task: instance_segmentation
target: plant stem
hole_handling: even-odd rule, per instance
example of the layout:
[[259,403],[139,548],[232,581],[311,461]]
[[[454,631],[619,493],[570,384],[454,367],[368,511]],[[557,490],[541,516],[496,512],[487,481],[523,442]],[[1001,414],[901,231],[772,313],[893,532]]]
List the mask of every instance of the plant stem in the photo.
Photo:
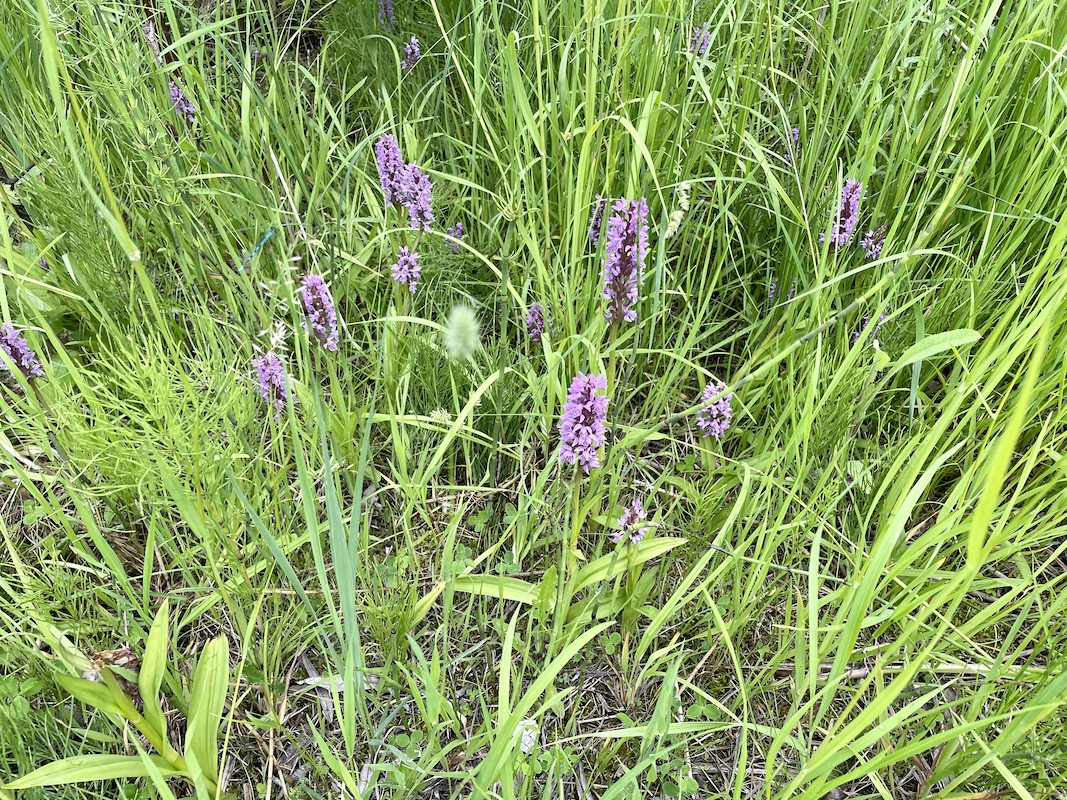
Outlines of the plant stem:
[[581,513],[581,480],[580,473],[576,471],[571,501],[571,534],[568,552],[568,569],[567,580],[570,581],[578,567],[577,563],[578,545],[582,524]]

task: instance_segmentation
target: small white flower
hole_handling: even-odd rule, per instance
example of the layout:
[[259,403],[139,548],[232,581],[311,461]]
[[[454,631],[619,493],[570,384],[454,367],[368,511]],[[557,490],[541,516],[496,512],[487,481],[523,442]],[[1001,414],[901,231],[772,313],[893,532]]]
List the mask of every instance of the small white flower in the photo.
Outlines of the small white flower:
[[535,721],[531,719],[524,719],[519,726],[517,732],[521,733],[519,748],[524,754],[529,754],[533,749],[540,731],[539,727]]
[[683,212],[689,210],[690,206],[690,199],[691,185],[688,181],[684,181],[677,187],[677,194],[679,206]]
[[664,235],[666,239],[672,238],[677,234],[684,216],[683,211],[679,210],[675,210],[670,217]]

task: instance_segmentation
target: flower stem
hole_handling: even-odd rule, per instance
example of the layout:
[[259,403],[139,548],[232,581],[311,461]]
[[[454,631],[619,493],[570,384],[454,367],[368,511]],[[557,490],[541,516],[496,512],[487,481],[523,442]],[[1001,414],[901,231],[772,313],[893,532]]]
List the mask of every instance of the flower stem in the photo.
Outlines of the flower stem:
[[571,581],[578,568],[577,560],[579,539],[582,525],[581,512],[581,480],[580,473],[576,471],[571,502],[571,534],[567,557],[568,572],[567,580]]
[[609,348],[609,358],[607,378],[609,398],[615,387],[615,382],[617,355],[617,351],[615,344],[618,331],[618,322],[612,322],[609,331],[608,350]]

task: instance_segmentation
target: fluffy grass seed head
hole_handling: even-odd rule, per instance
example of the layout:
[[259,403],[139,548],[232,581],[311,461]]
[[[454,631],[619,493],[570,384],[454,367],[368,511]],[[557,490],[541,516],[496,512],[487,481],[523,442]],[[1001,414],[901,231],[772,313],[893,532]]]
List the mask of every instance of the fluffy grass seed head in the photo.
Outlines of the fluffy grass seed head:
[[676,195],[679,207],[683,212],[687,212],[690,208],[690,197],[692,189],[692,184],[688,181],[682,181],[678,186],[676,190]]
[[664,232],[664,239],[671,239],[678,233],[681,224],[684,219],[684,211],[681,208],[673,210],[668,220],[668,224]]
[[480,347],[480,325],[473,309],[466,305],[456,305],[451,311],[442,335],[444,346],[450,357],[460,361],[469,359]]

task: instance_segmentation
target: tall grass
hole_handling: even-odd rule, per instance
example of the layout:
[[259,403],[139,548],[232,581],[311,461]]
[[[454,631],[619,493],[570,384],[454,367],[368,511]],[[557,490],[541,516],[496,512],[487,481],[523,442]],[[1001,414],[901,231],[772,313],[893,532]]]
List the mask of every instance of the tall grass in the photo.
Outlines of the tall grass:
[[[1047,797],[1063,791],[1067,765],[1064,603],[1067,332],[1064,55],[1067,15],[1056,3],[683,3],[667,0],[398,3],[391,31],[368,3],[159,3],[146,7],[18,1],[0,7],[0,157],[5,183],[0,308],[46,363],[46,378],[0,385],[3,492],[0,496],[0,797],[398,797]],[[588,238],[596,196],[648,199],[650,239],[635,323],[613,328],[604,319],[599,245]],[[587,477],[560,464],[557,424],[576,372],[610,374],[606,465]],[[417,236],[382,200],[373,145],[386,132],[434,181],[434,230]],[[298,279],[310,271],[327,277],[342,326],[340,351],[327,353],[304,331]],[[694,419],[701,391],[714,378],[732,390],[733,426],[721,440],[702,438]],[[285,361],[292,400],[277,416],[259,395],[250,360],[271,348]],[[456,303],[475,309],[483,345],[464,361],[451,358],[440,335]],[[824,242],[846,178],[863,182],[860,221],[847,248]],[[644,498],[651,529],[639,546],[611,542],[624,505]],[[394,288],[389,272],[400,244],[420,250],[423,277],[415,295]],[[540,343],[528,338],[523,318],[538,301],[552,320]],[[191,124],[170,105],[173,80],[197,108]],[[402,70],[403,44],[416,34],[424,55],[412,70]],[[871,259],[854,242],[881,228],[886,245]],[[698,56],[690,42],[707,19],[709,46]],[[462,221],[462,243],[444,233]]]

